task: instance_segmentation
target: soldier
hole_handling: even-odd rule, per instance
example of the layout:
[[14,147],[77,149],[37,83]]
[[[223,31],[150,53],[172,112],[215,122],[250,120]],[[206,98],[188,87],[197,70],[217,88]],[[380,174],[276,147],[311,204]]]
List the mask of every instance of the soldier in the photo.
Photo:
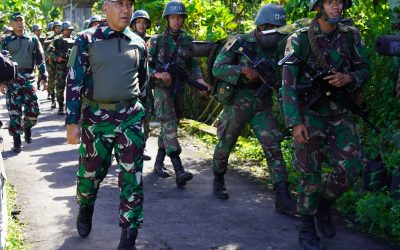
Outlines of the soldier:
[[[140,90],[147,80],[147,54],[144,41],[129,30],[129,25],[131,18],[133,1],[125,0],[105,0],[102,9],[107,18],[97,28],[87,29],[76,41],[71,53],[67,81],[67,114],[66,118],[68,143],[75,144],[82,142],[79,151],[80,156],[77,177],[77,200],[80,206],[77,221],[77,229],[80,237],[87,237],[91,231],[94,206],[99,185],[106,175],[112,162],[112,153],[113,149],[120,171],[118,177],[118,183],[120,190],[120,200],[119,223],[122,228],[121,237],[118,249],[134,249],[138,228],[142,226],[143,216],[143,192],[142,175],[143,161],[142,154],[144,145],[142,127],[142,123],[145,113],[144,108],[139,99]],[[80,129],[80,120],[82,124]]]
[[164,159],[167,154],[170,158],[176,174],[176,183],[178,187],[182,187],[193,178],[192,174],[185,171],[180,158],[181,148],[179,144],[177,136],[178,122],[183,115],[182,99],[184,93],[181,89],[174,93],[175,85],[174,78],[168,72],[164,72],[156,66],[157,61],[163,64],[168,64],[175,63],[180,65],[188,71],[202,84],[208,88],[208,84],[202,79],[201,71],[196,60],[192,56],[193,52],[192,39],[182,28],[184,22],[187,17],[187,13],[185,7],[182,2],[173,0],[167,3],[164,9],[162,17],[167,21],[167,27],[164,33],[159,35],[153,36],[148,42],[150,74],[155,86],[154,93],[155,100],[154,107],[156,118],[161,122],[161,129],[158,138],[158,151],[154,167],[154,170],[160,177],[165,178],[170,175],[164,171]]
[[[302,217],[302,224],[299,234],[299,242],[306,249],[320,249],[319,240],[317,236],[314,221],[315,217],[320,233],[326,238],[333,238],[336,232],[329,213],[330,205],[338,198],[356,181],[362,167],[359,139],[350,112],[339,104],[329,99],[312,109],[305,107],[305,102],[312,99],[320,93],[311,87],[307,93],[300,95],[295,89],[300,89],[310,82],[306,73],[305,68],[295,65],[285,65],[283,69],[283,84],[282,88],[284,114],[287,127],[292,128],[294,137],[294,161],[300,175],[300,182],[297,209]],[[344,10],[352,6],[351,0],[326,1],[318,0],[310,0],[310,10],[318,12],[308,28],[303,29],[289,37],[286,48],[286,52],[293,50],[305,59],[309,65],[324,70],[331,70],[332,73],[324,78],[334,88],[343,88],[341,91],[354,92],[367,82],[369,75],[369,67],[362,44],[360,34],[356,28],[340,23]],[[321,173],[321,165],[323,161],[330,162],[333,171],[322,180]]]
[[213,192],[216,197],[222,199],[228,199],[229,195],[225,186],[224,176],[227,170],[229,155],[234,146],[241,131],[247,123],[251,125],[264,151],[276,195],[276,210],[293,215],[295,211],[295,203],[291,200],[288,189],[287,173],[280,146],[283,136],[277,125],[276,120],[272,112],[272,99],[270,91],[262,96],[256,98],[256,93],[262,84],[259,73],[252,68],[248,59],[238,52],[242,49],[258,60],[272,60],[274,65],[279,57],[275,44],[269,48],[263,48],[261,31],[270,30],[286,25],[286,16],[282,7],[274,4],[266,4],[260,10],[255,20],[256,29],[249,33],[236,36],[227,42],[216,59],[213,69],[213,75],[228,83],[230,87],[234,90],[232,99],[224,103],[223,110],[219,119],[217,127],[219,141],[215,148],[212,166],[214,174]]
[[35,24],[32,26],[32,30],[31,30],[33,34],[37,36],[39,39],[41,36],[42,29],[41,26],[39,24]]
[[49,46],[53,41],[61,32],[61,28],[62,22],[58,20],[57,20],[52,23],[51,30],[51,32],[47,38],[46,39],[45,44],[46,61],[47,69],[49,76],[48,89],[47,89],[51,99],[51,107],[52,109],[56,108],[55,89],[55,81],[56,67],[55,63],[51,60],[50,55],[53,51],[54,50],[54,46]]
[[96,27],[100,24],[101,20],[101,16],[97,15],[93,16],[89,19],[88,25],[88,28]]
[[[149,16],[147,12],[143,10],[138,10],[133,13],[131,22],[130,27],[134,33],[141,37],[146,43],[151,37],[146,34],[146,30],[151,27],[151,22]],[[144,129],[144,136],[145,134],[144,141],[146,142],[149,136],[150,130],[150,120],[154,110],[154,98],[153,91],[154,87],[153,85],[154,81],[152,79],[147,87],[146,92],[146,100],[145,105],[146,113],[143,125]],[[143,155],[143,160],[151,160],[150,156],[145,149]]]
[[62,34],[58,37],[51,43],[50,47],[53,47],[50,53],[50,59],[55,66],[55,74],[54,83],[56,90],[56,96],[59,109],[58,109],[57,115],[64,115],[64,96],[65,84],[67,72],[67,62],[69,57],[70,43],[72,46],[73,42],[71,38],[71,34],[74,29],[70,21],[64,21],[61,26],[61,32]]
[[[40,79],[45,88],[47,76],[43,49],[37,37],[33,35],[25,29],[24,15],[19,12],[14,12],[10,18],[13,31],[10,35],[6,37],[2,43],[2,49],[9,51],[12,60],[18,64],[18,78],[7,83],[6,87],[7,91],[6,95],[7,107],[10,116],[9,133],[13,138],[14,143],[13,150],[16,154],[21,151],[21,140],[20,135],[24,133],[25,143],[32,143],[31,132],[31,128],[36,125],[39,113],[39,108],[37,98],[34,87],[35,76],[33,71],[35,64],[38,68],[40,73]],[[1,93],[5,92],[4,85],[2,85]],[[24,113],[23,124],[22,121],[22,111]],[[21,110],[24,106],[24,111]]]

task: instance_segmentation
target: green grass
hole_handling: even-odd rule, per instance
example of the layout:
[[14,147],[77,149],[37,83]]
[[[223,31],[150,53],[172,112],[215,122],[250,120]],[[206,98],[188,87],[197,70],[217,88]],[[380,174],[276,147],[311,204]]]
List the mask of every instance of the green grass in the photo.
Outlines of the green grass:
[[24,233],[25,225],[19,221],[18,216],[20,210],[16,202],[17,193],[14,187],[6,181],[7,202],[8,220],[7,240],[6,238],[5,250],[16,250],[29,249],[29,246],[26,241]]

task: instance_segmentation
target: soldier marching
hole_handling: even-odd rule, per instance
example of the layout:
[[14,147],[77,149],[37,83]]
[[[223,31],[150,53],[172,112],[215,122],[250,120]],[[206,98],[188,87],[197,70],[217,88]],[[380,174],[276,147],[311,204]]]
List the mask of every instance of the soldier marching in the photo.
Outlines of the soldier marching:
[[[79,144],[79,169],[77,173],[77,200],[80,208],[77,217],[77,232],[82,237],[88,237],[92,228],[92,217],[98,190],[111,164],[112,151],[116,156],[119,168],[120,206],[119,214],[121,231],[120,249],[133,249],[139,229],[143,222],[143,190],[142,175],[143,161],[151,159],[144,149],[150,130],[150,120],[153,114],[161,125],[154,171],[162,179],[170,176],[164,165],[166,155],[170,158],[174,169],[176,185],[182,189],[194,176],[185,169],[180,157],[182,150],[178,138],[179,121],[183,116],[183,99],[185,86],[166,68],[174,64],[180,67],[202,87],[201,94],[208,95],[209,85],[204,81],[200,67],[193,54],[193,38],[182,28],[189,15],[182,1],[172,0],[166,3],[162,15],[167,27],[161,34],[150,36],[151,20],[146,10],[133,11],[133,0],[105,0],[102,9],[107,19],[96,15],[85,21],[85,26],[73,42],[70,35],[74,28],[70,21],[54,21],[48,25],[43,47],[38,38],[42,29],[39,24],[32,25],[32,35],[25,28],[25,16],[17,11],[10,16],[11,28],[5,28],[3,32],[11,32],[2,40],[2,49],[9,51],[12,60],[19,64],[18,78],[1,85],[1,91],[5,93],[10,119],[9,134],[13,137],[15,154],[22,149],[21,137],[23,133],[26,143],[32,143],[31,128],[36,125],[40,112],[34,86],[33,68],[38,67],[40,81],[45,85],[49,79],[48,91],[51,101],[51,108],[58,106],[58,114],[63,116],[66,107],[67,141],[71,144]],[[302,221],[298,236],[301,247],[312,250],[321,249],[317,230],[326,238],[335,238],[336,230],[330,215],[331,206],[356,180],[363,165],[360,142],[349,110],[330,98],[314,107],[306,102],[317,94],[316,88],[304,86],[310,82],[308,72],[293,60],[296,55],[304,59],[306,64],[329,73],[323,79],[332,87],[350,94],[356,93],[369,79],[370,71],[359,31],[354,27],[341,23],[343,12],[352,6],[352,0],[310,0],[310,10],[318,13],[307,27],[298,30],[287,39],[270,41],[263,35],[286,25],[286,15],[282,6],[274,4],[266,4],[259,10],[254,22],[254,31],[229,38],[216,58],[212,70],[213,76],[218,79],[216,97],[224,106],[217,123],[218,142],[214,151],[211,168],[214,175],[212,193],[217,198],[227,200],[229,196],[225,181],[229,157],[245,124],[250,124],[263,150],[274,189],[276,210],[292,215],[299,213]],[[287,171],[280,144],[284,136],[277,126],[276,114],[272,112],[273,92],[281,88],[283,109],[286,126],[293,132],[294,164],[300,176],[297,203],[291,199]],[[332,163],[332,170],[325,179],[321,177],[321,163],[327,159]],[[259,71],[255,66],[255,60],[269,63]],[[280,69],[277,62],[285,55],[288,62]],[[277,45],[286,43],[285,52]],[[26,50],[17,49],[18,41]],[[66,104],[64,99],[66,85]]]

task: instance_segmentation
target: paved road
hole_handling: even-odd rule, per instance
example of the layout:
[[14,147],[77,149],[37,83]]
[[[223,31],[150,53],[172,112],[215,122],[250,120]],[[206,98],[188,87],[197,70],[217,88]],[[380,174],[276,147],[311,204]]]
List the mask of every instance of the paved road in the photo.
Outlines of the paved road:
[[[138,249],[223,249],[227,250],[244,249],[300,249],[297,240],[297,229],[299,221],[274,212],[273,198],[270,192],[266,190],[245,173],[238,171],[230,171],[227,175],[227,185],[231,198],[226,201],[216,199],[211,196],[212,178],[210,168],[210,156],[198,152],[195,147],[184,147],[182,157],[183,163],[196,177],[183,189],[177,189],[173,178],[159,179],[152,172],[153,160],[144,163],[145,210],[144,227],[140,232],[137,242]],[[99,250],[117,249],[120,232],[117,215],[118,207],[117,168],[111,167],[107,177],[102,183],[95,209],[92,234],[84,240],[76,234],[75,223],[78,207],[75,200],[75,175],[77,168],[77,146],[66,145],[64,119],[56,114],[56,110],[51,110],[44,93],[40,93],[42,113],[39,124],[33,129],[33,144],[24,144],[23,150],[18,156],[11,152],[12,139],[3,128],[5,166],[9,181],[17,188],[19,204],[22,208],[20,219],[27,224],[26,234],[32,249],[95,249]],[[392,249],[386,245],[363,236],[348,232],[344,229],[339,229],[335,240],[323,240],[323,245],[328,249],[361,249],[365,250]],[[156,137],[150,137],[147,148],[154,160],[157,149]],[[1,119],[7,121],[4,97],[0,97]],[[172,169],[170,161],[166,160],[167,168]]]

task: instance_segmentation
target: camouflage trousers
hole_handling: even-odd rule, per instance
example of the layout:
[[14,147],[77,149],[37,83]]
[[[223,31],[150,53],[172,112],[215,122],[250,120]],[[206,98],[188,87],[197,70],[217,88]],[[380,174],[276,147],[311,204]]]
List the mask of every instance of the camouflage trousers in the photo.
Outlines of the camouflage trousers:
[[[324,117],[312,115],[304,115],[304,123],[308,130],[309,136],[309,142],[306,144],[300,144],[294,140],[293,144],[294,148],[294,166],[300,174],[300,182],[298,190],[298,213],[306,215],[313,215],[317,212],[320,196],[330,200],[335,200],[341,196],[357,179],[362,168],[362,162],[359,141],[354,124],[349,116],[331,117]],[[321,175],[321,165],[323,162],[329,164],[332,170],[324,179]]]
[[173,93],[171,88],[165,87],[156,86],[154,94],[154,109],[155,115],[157,119],[161,124],[160,133],[158,137],[158,147],[161,149],[165,149],[168,156],[175,152],[179,154],[181,153],[181,148],[177,137],[178,125],[179,120],[178,119],[176,113]]
[[150,132],[150,121],[152,116],[154,112],[154,98],[153,93],[151,88],[150,87],[148,91],[147,89],[145,108],[146,112],[143,123],[144,131],[144,141],[146,142],[149,136]]
[[[9,129],[9,134],[12,136],[19,134],[20,136],[23,132],[23,128],[31,128],[36,125],[38,117],[40,113],[37,96],[35,90],[35,78],[33,74],[18,74],[18,77],[7,84],[6,103],[7,108],[9,113],[10,120]],[[24,114],[24,117],[22,121],[22,114]]]
[[142,128],[142,123],[144,115],[144,109],[139,100],[131,106],[118,111],[114,111],[88,107],[83,108],[82,138],[82,142],[79,149],[79,168],[77,174],[77,200],[80,205],[87,206],[95,203],[100,184],[106,176],[109,168],[112,162],[112,153],[113,149],[120,170],[118,177],[118,185],[120,189],[119,223],[121,227],[125,227],[138,228],[142,226],[143,220],[143,188],[142,177],[144,144]]
[[236,90],[235,96],[233,97],[232,104],[224,104],[223,110],[217,123],[217,134],[219,140],[215,148],[213,158],[212,167],[215,172],[224,173],[227,171],[228,161],[230,153],[235,145],[242,129],[249,123],[262,147],[265,156],[272,181],[275,183],[282,181],[286,181],[287,177],[287,173],[280,146],[283,136],[277,125],[276,120],[272,113],[270,96],[261,101],[255,97],[255,91],[251,90]]
[[57,101],[60,105],[60,103],[64,103],[64,95],[66,83],[67,69],[67,62],[60,62],[62,63],[57,63],[56,66],[54,74],[54,80],[55,90]]
[[48,88],[47,90],[49,95],[55,94],[55,69],[54,62],[51,63],[53,64],[48,64],[46,68],[48,73]]

